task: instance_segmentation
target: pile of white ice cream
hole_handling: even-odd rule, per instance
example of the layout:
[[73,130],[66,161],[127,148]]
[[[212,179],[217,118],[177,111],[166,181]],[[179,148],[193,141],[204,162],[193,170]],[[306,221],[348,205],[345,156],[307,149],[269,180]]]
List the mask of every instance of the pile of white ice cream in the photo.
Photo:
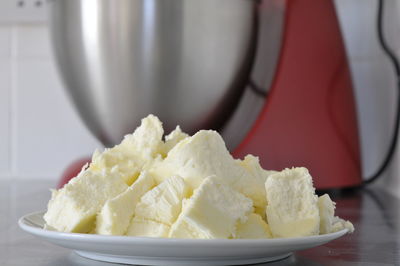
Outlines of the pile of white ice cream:
[[48,226],[63,232],[89,233],[107,235],[116,235],[181,238],[274,238],[307,236],[330,233],[347,228],[351,232],[355,229],[351,223],[334,216],[335,203],[326,194],[320,197],[316,196],[311,177],[306,168],[298,168],[286,169],[280,172],[263,170],[257,157],[249,155],[242,160],[235,160],[226,148],[224,141],[216,131],[202,130],[190,137],[178,127],[163,139],[164,130],[159,119],[151,114],[145,118],[133,134],[125,136],[121,144],[101,152],[96,151],[89,166],[85,166],[80,173],[61,189],[53,192],[44,218]]

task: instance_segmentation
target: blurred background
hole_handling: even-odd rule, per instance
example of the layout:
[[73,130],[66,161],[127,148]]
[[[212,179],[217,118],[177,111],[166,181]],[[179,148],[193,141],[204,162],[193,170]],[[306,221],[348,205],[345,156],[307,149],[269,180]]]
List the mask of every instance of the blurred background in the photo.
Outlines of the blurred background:
[[[0,178],[25,179],[52,179],[56,183],[65,167],[76,159],[89,155],[97,148],[102,148],[101,144],[88,130],[80,119],[65,90],[56,68],[49,39],[48,26],[46,20],[46,1],[22,0],[14,2],[21,6],[10,11],[9,5],[12,1],[1,1],[0,6]],[[376,18],[377,0],[336,0],[335,3],[346,45],[356,97],[359,127],[361,138],[363,176],[369,176],[376,170],[386,152],[394,122],[396,87],[396,81],[392,66],[379,46],[376,34]],[[386,0],[384,23],[386,37],[390,46],[400,57],[400,23],[399,18],[400,2],[395,0]],[[390,168],[379,181],[392,194],[400,198],[399,157],[398,149]]]

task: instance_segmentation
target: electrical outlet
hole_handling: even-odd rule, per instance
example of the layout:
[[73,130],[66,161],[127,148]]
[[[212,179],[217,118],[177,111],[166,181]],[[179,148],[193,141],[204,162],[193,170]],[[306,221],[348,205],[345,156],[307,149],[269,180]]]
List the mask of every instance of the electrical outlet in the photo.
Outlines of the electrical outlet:
[[0,0],[0,23],[42,23],[47,21],[47,0]]

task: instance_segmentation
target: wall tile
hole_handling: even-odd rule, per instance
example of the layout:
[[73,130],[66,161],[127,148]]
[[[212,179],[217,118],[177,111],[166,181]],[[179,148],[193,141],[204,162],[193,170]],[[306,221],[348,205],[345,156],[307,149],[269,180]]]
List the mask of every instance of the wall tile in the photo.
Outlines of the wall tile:
[[359,0],[336,0],[335,3],[338,16],[348,55],[351,57],[361,57],[368,58],[380,56],[381,52],[378,43],[376,32],[376,0],[364,0],[360,2]]
[[[377,0],[335,0],[337,11],[345,41],[347,52],[350,59],[358,106],[359,126],[361,135],[362,159],[364,176],[369,176],[375,172],[386,154],[390,140],[393,127],[397,93],[395,75],[391,65],[378,44],[376,26]],[[400,2],[395,0],[384,0],[384,32],[388,45],[400,57],[400,6]],[[400,168],[400,152],[398,147],[397,154],[389,169],[377,183],[386,185],[382,186],[396,196],[400,197],[400,180],[399,176]]]
[[351,61],[351,68],[358,112],[359,130],[361,135],[362,159],[363,168],[364,172],[364,176],[369,176],[374,172],[382,161],[388,147],[394,122],[396,95],[397,94],[395,77],[391,66],[385,57],[375,61],[365,60],[355,60]]
[[10,171],[10,122],[9,118],[10,114],[10,104],[11,78],[11,64],[10,60],[0,60],[0,174],[3,175],[8,174]]
[[384,22],[383,22],[385,38],[386,38],[389,46],[392,50],[396,51],[400,50],[400,15],[399,17],[400,11],[400,2],[396,0],[392,0],[388,1],[387,0],[383,3],[385,3],[384,16]]
[[16,52],[15,56],[19,59],[50,59],[53,57],[50,42],[48,27],[46,25],[38,24],[40,25],[30,24],[18,25],[15,29],[16,43],[15,52]]
[[11,54],[11,28],[8,26],[0,26],[0,59],[6,59],[10,58]]
[[[386,13],[385,18],[386,31],[385,32],[388,40],[388,44],[397,54],[398,59],[400,59],[400,2],[393,0],[388,2],[388,6],[385,10]],[[395,152],[395,156],[391,163],[390,171],[388,171],[387,177],[386,177],[378,182],[380,184],[388,191],[393,195],[400,198],[400,179],[399,175],[400,171],[400,148],[399,141]],[[393,97],[398,97],[397,93]],[[395,107],[395,104],[392,105]]]
[[28,177],[33,177],[37,176],[57,178],[65,167],[74,160],[83,156],[90,155],[96,147],[100,147],[100,145],[94,137],[90,134],[77,116],[59,80],[55,67],[52,61],[21,60],[17,62],[17,93],[16,114],[15,118],[16,122],[16,136],[17,140],[15,149],[16,153],[16,164],[17,176]]
[[[377,20],[377,0],[363,0],[362,3],[358,0],[335,0],[336,8],[345,42],[346,48],[349,56],[355,58],[374,58],[382,56],[382,51],[379,44],[376,26]],[[384,13],[383,25],[385,37],[390,47],[395,51],[400,50],[400,20],[399,15],[400,9],[400,5],[399,1],[393,0],[384,0]]]
[[399,165],[400,159],[399,153],[400,155],[399,149],[397,149],[395,158],[392,162],[392,170],[390,173],[389,177],[384,180],[382,180],[381,185],[389,192],[394,196],[400,198],[400,179],[399,177],[400,169]]

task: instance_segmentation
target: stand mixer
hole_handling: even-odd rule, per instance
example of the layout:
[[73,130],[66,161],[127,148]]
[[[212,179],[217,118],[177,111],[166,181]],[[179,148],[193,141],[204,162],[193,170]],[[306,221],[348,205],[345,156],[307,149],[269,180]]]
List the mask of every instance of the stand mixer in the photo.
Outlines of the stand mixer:
[[67,88],[82,118],[93,134],[107,147],[119,143],[125,134],[130,133],[139,125],[141,118],[151,113],[160,117],[167,132],[179,124],[185,132],[193,133],[201,129],[215,129],[221,133],[234,157],[240,158],[249,153],[259,156],[263,168],[279,170],[286,167],[303,166],[309,168],[318,189],[350,187],[361,183],[359,143],[352,85],[347,60],[335,11],[332,1],[292,0],[112,0],[54,0],[50,3],[52,40],[57,61]]

